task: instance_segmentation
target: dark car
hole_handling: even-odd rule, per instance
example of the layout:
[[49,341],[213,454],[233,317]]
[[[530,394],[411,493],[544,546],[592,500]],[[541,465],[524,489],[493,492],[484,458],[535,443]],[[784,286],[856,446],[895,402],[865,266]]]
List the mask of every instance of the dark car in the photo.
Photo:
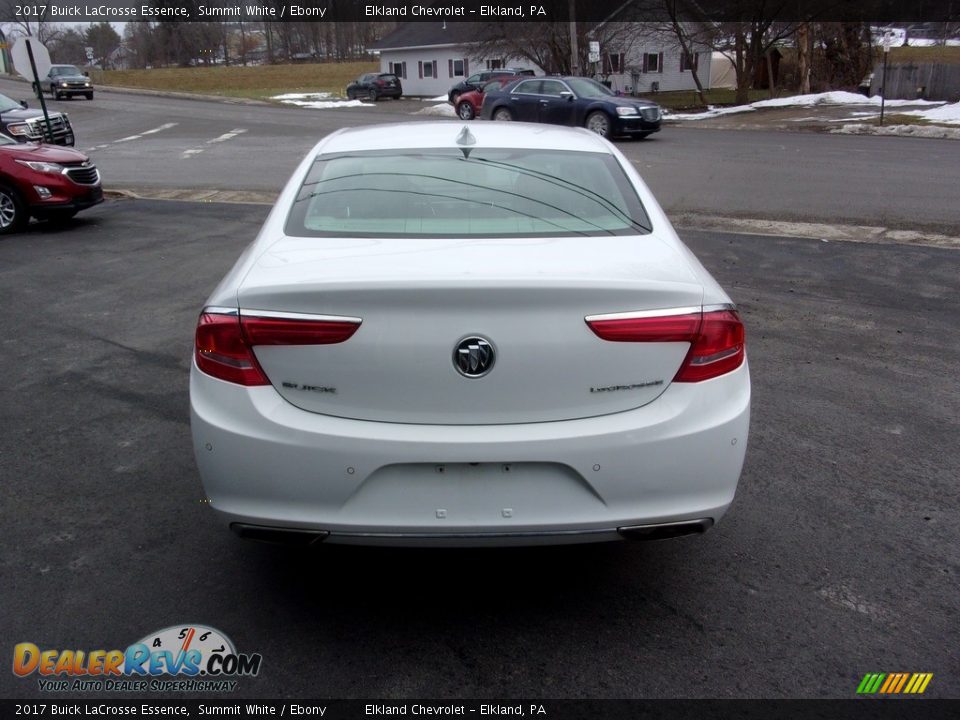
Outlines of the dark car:
[[547,77],[516,81],[498,90],[485,93],[481,113],[484,119],[534,122],[585,127],[604,137],[627,135],[637,138],[643,138],[661,129],[661,108],[653,102],[619,96],[608,88],[593,79],[581,77]]
[[483,71],[472,75],[452,87],[448,93],[448,101],[456,108],[460,96],[464,93],[481,89],[490,80],[501,78],[514,79],[525,76],[534,76],[535,72],[531,69],[511,68],[498,69]]
[[374,101],[382,97],[400,98],[402,94],[402,85],[400,80],[396,75],[389,73],[368,73],[360,76],[346,88],[346,95],[348,99],[353,99],[364,97]]
[[465,92],[458,97],[455,106],[458,117],[464,120],[472,120],[480,114],[483,98],[486,92],[498,90],[504,86],[514,81],[515,77],[503,77],[484,84],[482,88]]
[[53,98],[58,100],[64,97],[71,98],[76,95],[81,95],[89,100],[93,100],[94,94],[94,88],[88,76],[74,65],[52,65],[46,76],[40,79],[39,87],[34,83],[34,89],[37,94],[49,91]]
[[73,130],[67,115],[64,113],[49,111],[50,125],[48,130],[42,111],[29,108],[25,101],[19,103],[4,95],[0,95],[0,134],[18,142],[49,142],[59,145],[73,146],[75,142]]
[[82,152],[70,149],[48,145],[22,144],[0,135],[0,234],[12,233],[25,227],[31,215],[37,219],[54,221],[68,219],[79,211],[104,201],[99,171]]

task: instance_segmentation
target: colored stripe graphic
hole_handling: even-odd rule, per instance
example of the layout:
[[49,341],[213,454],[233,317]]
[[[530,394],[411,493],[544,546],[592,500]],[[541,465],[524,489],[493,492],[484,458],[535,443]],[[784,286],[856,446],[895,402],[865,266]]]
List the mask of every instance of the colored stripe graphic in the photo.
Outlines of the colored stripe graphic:
[[923,694],[933,677],[933,673],[867,673],[863,678],[857,688],[857,694],[912,694]]

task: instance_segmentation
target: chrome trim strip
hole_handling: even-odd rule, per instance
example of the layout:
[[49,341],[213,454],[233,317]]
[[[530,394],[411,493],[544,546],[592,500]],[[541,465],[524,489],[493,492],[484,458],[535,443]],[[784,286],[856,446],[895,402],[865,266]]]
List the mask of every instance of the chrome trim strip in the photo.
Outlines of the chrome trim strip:
[[734,303],[725,303],[723,304],[719,304],[707,305],[703,306],[703,311],[706,312],[722,311],[727,310],[736,311],[737,307]]
[[353,323],[358,325],[362,323],[362,318],[357,317],[314,314],[290,312],[245,309],[241,308],[239,311],[240,316],[247,317],[256,317],[301,320],[323,321],[330,322],[346,322]]
[[407,533],[369,532],[344,532],[330,531],[329,537],[379,538],[400,539],[473,539],[496,538],[527,537],[573,536],[617,533],[618,527],[582,530],[528,531],[496,532],[473,532]]
[[660,317],[675,315],[698,314],[702,312],[703,308],[696,306],[686,307],[650,310],[591,315],[584,318],[587,323],[591,322],[609,320],[619,320],[645,318]]
[[[87,167],[73,166],[65,167],[61,172],[65,177],[75,184],[79,186],[93,187],[101,183],[101,177],[98,168],[92,165]],[[93,169],[95,176],[94,182],[89,183],[83,183],[78,181],[69,174],[73,170],[88,171]]]
[[239,312],[237,308],[233,308],[217,306],[208,306],[203,309],[202,313],[237,316]]

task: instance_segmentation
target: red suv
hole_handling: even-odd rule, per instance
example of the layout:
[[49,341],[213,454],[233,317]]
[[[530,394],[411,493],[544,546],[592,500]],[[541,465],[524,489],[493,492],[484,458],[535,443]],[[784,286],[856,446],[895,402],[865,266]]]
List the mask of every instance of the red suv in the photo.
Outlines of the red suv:
[[534,76],[535,72],[531,69],[513,68],[503,68],[499,69],[482,71],[471,76],[453,86],[448,93],[448,100],[455,108],[458,104],[458,99],[464,93],[479,89],[490,80],[506,78],[511,79],[517,79],[522,76]]
[[498,90],[517,79],[517,76],[504,76],[486,83],[479,89],[465,92],[458,96],[455,105],[456,112],[459,117],[464,120],[471,120],[477,117],[481,110],[484,94],[489,91]]
[[62,147],[42,144],[22,144],[0,135],[0,234],[7,234],[23,229],[31,216],[41,220],[66,220],[81,210],[102,202],[103,196],[99,171],[82,152]]

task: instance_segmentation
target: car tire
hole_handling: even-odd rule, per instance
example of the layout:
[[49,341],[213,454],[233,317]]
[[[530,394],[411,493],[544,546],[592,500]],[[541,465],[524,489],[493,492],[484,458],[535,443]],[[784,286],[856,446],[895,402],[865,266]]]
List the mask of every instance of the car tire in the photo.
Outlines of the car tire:
[[378,94],[377,90],[371,88],[368,92],[368,99],[373,102],[376,102],[378,99]]
[[457,106],[457,114],[460,119],[465,120],[472,120],[477,116],[472,106],[468,101],[462,101]]
[[356,96],[354,92],[349,90],[346,92],[346,96],[348,100],[355,100]]
[[60,100],[62,98],[61,97],[60,93],[56,90],[55,86],[51,86],[50,91],[51,96],[56,100]]
[[13,189],[4,185],[0,185],[0,234],[8,234],[17,232],[23,229],[29,221],[29,215],[23,202],[18,193]]
[[94,98],[94,93],[92,92],[87,92],[89,93],[85,93],[85,95],[86,99],[92,101]]
[[609,138],[611,130],[611,123],[609,117],[603,111],[593,111],[586,119],[584,126],[589,130],[599,135],[604,138]]
[[500,107],[495,110],[492,115],[492,120],[497,121],[513,121],[514,117],[512,111],[508,108],[504,107]]

